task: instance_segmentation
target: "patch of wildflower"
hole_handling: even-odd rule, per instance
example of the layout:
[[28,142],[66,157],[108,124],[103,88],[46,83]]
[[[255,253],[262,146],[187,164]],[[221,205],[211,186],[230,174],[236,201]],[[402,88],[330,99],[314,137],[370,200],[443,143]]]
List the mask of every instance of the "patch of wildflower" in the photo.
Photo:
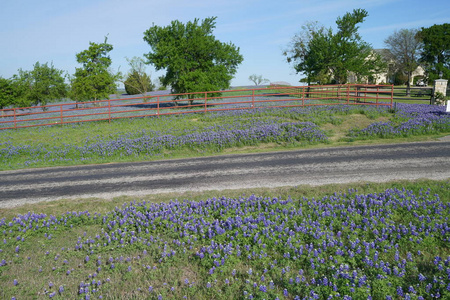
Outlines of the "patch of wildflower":
[[[30,213],[16,216],[12,221],[0,220],[0,232],[3,232],[2,261],[0,271],[5,279],[7,295],[18,295],[17,290],[26,293],[29,277],[16,278],[7,270],[21,263],[15,256],[26,255],[28,246],[18,236],[28,239],[39,237],[46,241],[45,234],[71,228],[75,224],[96,224],[101,229],[90,236],[84,234],[71,242],[64,251],[56,254],[45,249],[39,255],[41,259],[56,267],[53,280],[40,283],[47,288],[41,292],[49,297],[87,298],[112,297],[111,289],[129,278],[143,278],[141,286],[121,285],[124,295],[136,293],[142,298],[149,297],[178,298],[196,293],[199,297],[241,295],[246,299],[326,299],[331,295],[339,299],[367,299],[408,298],[449,297],[450,257],[447,250],[450,243],[450,203],[426,191],[416,194],[402,189],[388,189],[381,193],[359,194],[354,190],[318,199],[264,198],[255,196],[236,198],[214,198],[201,201],[173,201],[169,203],[132,202],[103,215],[85,212],[64,214],[59,217]],[[144,278],[154,278],[158,272],[176,266],[181,267],[188,263],[204,275],[200,278],[188,272],[170,282],[162,278],[148,282]],[[74,257],[78,257],[77,278],[85,278],[74,287],[73,278],[65,273]],[[46,278],[34,277],[37,282]],[[14,251],[21,244],[19,254]],[[55,262],[54,256],[62,257]],[[135,253],[124,257],[124,253]],[[123,278],[113,281],[109,278]]]
[[385,122],[376,122],[363,129],[351,129],[348,136],[352,138],[385,138],[404,137],[417,135],[432,134],[444,132],[450,132],[450,115],[445,113],[445,107],[431,105],[405,104],[400,103],[397,108],[396,117],[393,121]]

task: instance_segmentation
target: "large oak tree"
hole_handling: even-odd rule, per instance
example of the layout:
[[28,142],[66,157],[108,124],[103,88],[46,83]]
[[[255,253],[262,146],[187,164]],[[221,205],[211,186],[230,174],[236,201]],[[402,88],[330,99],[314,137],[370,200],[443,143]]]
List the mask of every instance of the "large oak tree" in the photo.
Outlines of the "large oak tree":
[[173,93],[188,93],[206,91],[217,91],[228,88],[238,66],[244,60],[237,47],[231,43],[224,43],[217,40],[213,34],[216,16],[202,20],[196,19],[185,24],[177,20],[171,22],[170,26],[162,27],[154,25],[144,33],[144,40],[151,46],[151,52],[144,54],[149,63],[153,65],[157,71],[166,70],[165,75],[159,77],[163,86],[170,86]]
[[379,55],[373,51],[372,47],[362,39],[358,32],[358,24],[362,23],[368,15],[367,11],[363,9],[356,9],[350,13],[346,13],[343,17],[339,17],[336,21],[338,30],[334,34],[332,29],[321,26],[314,22],[307,24],[299,34],[295,35],[289,47],[284,53],[288,62],[293,64],[295,70],[299,73],[303,73],[307,76],[306,80],[308,83],[319,80],[326,81],[333,81],[340,84],[346,83],[350,73],[354,74],[361,79],[377,73],[385,67],[385,64]]
[[423,50],[421,60],[426,66],[426,68],[430,81],[438,78],[440,72],[443,72],[443,78],[450,79],[450,23],[445,23],[443,24],[436,24],[427,28],[421,28],[417,35],[421,40],[423,44]]

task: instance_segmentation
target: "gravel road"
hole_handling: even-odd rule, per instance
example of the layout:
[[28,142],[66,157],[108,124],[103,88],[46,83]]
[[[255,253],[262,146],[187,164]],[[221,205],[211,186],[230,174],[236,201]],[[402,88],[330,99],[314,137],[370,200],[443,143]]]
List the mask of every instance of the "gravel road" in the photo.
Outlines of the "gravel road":
[[142,195],[169,192],[200,191],[262,187],[296,186],[304,184],[313,185],[320,185],[332,183],[347,183],[364,181],[379,182],[404,179],[411,180],[423,178],[441,180],[450,178],[450,141],[441,141],[386,145],[326,148],[255,154],[244,154],[150,162],[126,163],[4,171],[0,173],[0,207],[10,207],[35,202],[62,199],[93,197],[111,198],[122,195]]

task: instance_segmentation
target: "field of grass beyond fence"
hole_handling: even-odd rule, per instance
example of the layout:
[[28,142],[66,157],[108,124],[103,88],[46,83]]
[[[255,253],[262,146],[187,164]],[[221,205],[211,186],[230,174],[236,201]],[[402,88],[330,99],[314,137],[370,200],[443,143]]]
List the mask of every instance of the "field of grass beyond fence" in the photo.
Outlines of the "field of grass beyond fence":
[[450,133],[450,115],[446,114],[443,106],[397,104],[395,111],[387,107],[338,105],[334,106],[283,108],[261,108],[252,110],[213,112],[206,114],[196,114],[116,120],[110,123],[104,121],[66,125],[62,126],[58,125],[42,127],[5,130],[0,131],[0,170],[50,166],[137,161],[199,156],[228,152],[251,151],[264,151],[303,147],[337,145],[353,143],[385,141],[398,141],[442,136]]
[[[450,182],[423,180],[385,183],[361,183],[315,187],[304,186],[269,189],[247,189],[231,191],[154,195],[139,198],[123,196],[111,200],[95,199],[72,199],[0,209],[0,299],[331,299],[450,299]],[[374,143],[431,139],[450,134],[450,116],[439,106],[398,104],[395,110],[365,106],[334,106],[268,109],[173,116],[101,122],[0,131],[0,169],[5,170],[33,167],[150,160],[241,152]]]

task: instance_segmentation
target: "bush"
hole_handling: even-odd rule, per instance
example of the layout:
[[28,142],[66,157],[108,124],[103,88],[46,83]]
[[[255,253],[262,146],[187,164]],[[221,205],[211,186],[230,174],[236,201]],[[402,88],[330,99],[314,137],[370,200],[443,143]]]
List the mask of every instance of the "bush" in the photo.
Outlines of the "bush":
[[407,83],[408,79],[408,77],[402,73],[400,72],[396,72],[394,76],[394,85],[405,85]]
[[443,93],[439,92],[436,92],[434,96],[435,104],[438,105],[446,105],[446,100],[447,102],[446,98]]
[[128,75],[128,76],[125,82],[124,83],[127,94],[132,95],[140,94],[144,94],[154,89],[154,86],[151,81],[150,76],[144,73],[140,73],[136,71],[135,71]]

